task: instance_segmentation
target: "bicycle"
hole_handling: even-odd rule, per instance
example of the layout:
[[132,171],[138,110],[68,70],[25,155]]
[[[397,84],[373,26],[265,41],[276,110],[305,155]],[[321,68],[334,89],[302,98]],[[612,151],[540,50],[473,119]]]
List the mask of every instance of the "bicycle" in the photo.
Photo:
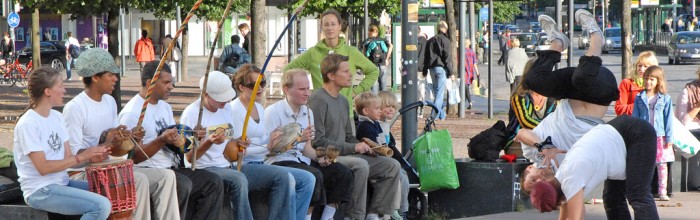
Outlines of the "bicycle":
[[18,84],[23,87],[27,85],[27,80],[31,71],[33,70],[33,64],[31,59],[26,65],[20,63],[17,56],[12,56],[6,64],[0,66],[0,73],[2,76],[0,79],[0,85],[14,86]]

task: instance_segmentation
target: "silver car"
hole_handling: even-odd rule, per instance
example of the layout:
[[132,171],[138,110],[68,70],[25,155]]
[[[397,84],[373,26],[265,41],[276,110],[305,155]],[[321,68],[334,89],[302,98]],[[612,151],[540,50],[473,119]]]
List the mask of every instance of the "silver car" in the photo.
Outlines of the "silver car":
[[700,61],[700,32],[682,31],[684,32],[679,32],[673,35],[667,47],[668,53],[668,64],[680,64],[681,62],[685,62]]

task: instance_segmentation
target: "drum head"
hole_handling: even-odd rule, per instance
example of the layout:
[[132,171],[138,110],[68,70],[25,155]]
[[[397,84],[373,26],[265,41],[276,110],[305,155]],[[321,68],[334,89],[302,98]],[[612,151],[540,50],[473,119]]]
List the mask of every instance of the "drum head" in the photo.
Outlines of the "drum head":
[[87,166],[88,167],[100,167],[113,166],[127,163],[132,160],[128,159],[124,159],[118,158],[116,159],[112,159],[105,161],[97,163],[93,163]]

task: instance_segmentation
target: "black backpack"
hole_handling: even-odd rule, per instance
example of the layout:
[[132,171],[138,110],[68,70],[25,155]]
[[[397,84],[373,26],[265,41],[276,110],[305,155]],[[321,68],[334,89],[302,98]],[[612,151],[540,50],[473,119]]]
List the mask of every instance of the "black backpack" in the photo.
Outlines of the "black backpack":
[[81,51],[80,47],[72,44],[70,44],[69,47],[69,52],[71,57],[74,58],[78,58],[80,56],[81,52]]
[[468,144],[468,156],[476,161],[481,161],[485,162],[494,161],[499,158],[499,154],[502,148],[507,141],[507,132],[505,122],[499,119],[492,127],[485,130],[476,135],[472,138]]
[[234,52],[232,52],[229,57],[225,60],[224,65],[227,66],[234,68],[238,68],[240,64],[240,56],[238,53]]
[[376,38],[372,39],[369,39],[365,44],[366,54],[365,54],[367,58],[371,61],[376,64],[384,62],[385,59],[386,61],[386,53],[388,50],[388,48],[386,44],[384,39]]

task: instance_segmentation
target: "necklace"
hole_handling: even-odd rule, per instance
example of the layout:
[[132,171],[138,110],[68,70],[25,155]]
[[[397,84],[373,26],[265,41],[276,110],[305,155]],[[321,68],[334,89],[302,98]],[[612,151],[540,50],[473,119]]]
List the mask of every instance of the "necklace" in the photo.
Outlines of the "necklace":
[[540,111],[542,108],[546,99],[546,98],[543,97],[538,95],[539,100],[536,99],[538,98],[533,97],[534,104],[534,108],[536,111]]

